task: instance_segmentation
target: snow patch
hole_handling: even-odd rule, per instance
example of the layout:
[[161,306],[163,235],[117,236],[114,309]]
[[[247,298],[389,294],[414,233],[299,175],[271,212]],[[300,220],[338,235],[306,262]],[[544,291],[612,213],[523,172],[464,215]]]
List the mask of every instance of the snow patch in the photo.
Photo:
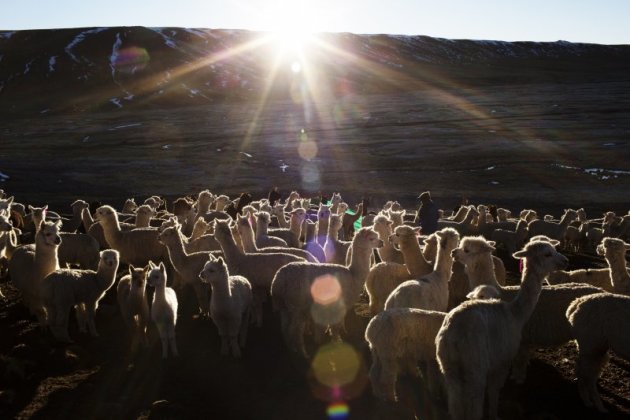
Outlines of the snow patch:
[[143,124],[141,123],[130,123],[132,124],[127,124],[114,127],[108,129],[108,131],[114,131],[119,129],[133,127],[140,126]]
[[55,70],[56,60],[57,56],[51,56],[49,60],[49,66],[48,68],[49,72],[54,72]]
[[102,27],[100,28],[96,28],[84,31],[83,31],[76,36],[71,43],[66,46],[64,50],[71,57],[74,62],[80,63],[81,61],[77,56],[72,53],[72,49],[75,47],[85,39],[87,35],[94,34],[107,30],[109,28]]
[[16,32],[17,31],[2,31],[4,32],[0,32],[0,37],[1,39],[5,39],[7,40],[11,38]]
[[10,178],[9,176],[1,172],[0,173],[0,182],[3,182]]
[[[111,98],[110,101],[111,102],[119,108],[122,108],[123,106],[121,102],[118,98]],[[112,131],[112,129],[109,130]]]

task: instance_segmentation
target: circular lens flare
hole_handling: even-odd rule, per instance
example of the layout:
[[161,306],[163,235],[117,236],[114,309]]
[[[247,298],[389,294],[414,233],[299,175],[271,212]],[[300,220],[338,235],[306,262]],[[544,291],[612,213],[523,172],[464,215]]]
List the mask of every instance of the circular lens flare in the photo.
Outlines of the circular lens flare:
[[360,356],[353,347],[346,343],[342,342],[333,342],[322,346],[314,357],[311,367],[315,377],[319,383],[330,388],[334,388],[346,385],[351,383],[355,380],[360,369],[361,363]]

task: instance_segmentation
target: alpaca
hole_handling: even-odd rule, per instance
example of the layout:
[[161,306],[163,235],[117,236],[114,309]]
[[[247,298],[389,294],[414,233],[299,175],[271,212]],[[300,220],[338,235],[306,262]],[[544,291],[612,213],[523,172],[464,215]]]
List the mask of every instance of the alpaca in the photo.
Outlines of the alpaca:
[[247,279],[241,276],[230,276],[228,268],[222,258],[216,260],[213,258],[204,265],[199,275],[202,282],[211,284],[212,294],[210,305],[210,315],[219,332],[221,339],[221,355],[227,355],[230,349],[233,357],[240,358],[241,348],[245,346],[252,302],[252,288]]
[[89,270],[59,269],[49,274],[43,279],[41,293],[44,304],[48,313],[48,321],[51,331],[57,340],[67,342],[72,342],[68,334],[68,322],[70,309],[74,306],[80,331],[86,333],[86,324],[89,329],[90,335],[94,337],[98,336],[95,325],[95,314],[99,301],[114,284],[119,262],[119,252],[110,249],[101,252],[97,271]]
[[478,299],[476,300],[487,299],[500,299],[500,293],[497,288],[493,286],[488,284],[483,284],[485,285],[480,285],[476,287],[470,292],[466,295],[469,300]]
[[523,220],[519,220],[516,226],[516,230],[512,231],[501,229],[495,229],[490,236],[492,240],[504,246],[509,255],[511,255],[523,247],[528,235],[528,228],[527,223]]
[[498,208],[497,211],[497,221],[500,222],[507,222],[508,220],[511,216],[511,211],[507,209],[503,208]]
[[355,212],[348,211],[343,215],[342,226],[342,231],[343,235],[339,235],[341,240],[351,240],[354,234],[355,230],[354,224],[359,218],[363,216],[364,207],[364,203],[362,202],[357,205]]
[[132,264],[129,267],[129,273],[121,278],[117,286],[117,299],[123,320],[133,336],[133,342],[139,341],[145,346],[148,344],[146,332],[149,316],[149,308],[146,293],[147,267],[135,268]]
[[215,237],[221,246],[227,264],[230,272],[234,275],[240,275],[248,279],[252,286],[253,296],[253,310],[254,316],[257,326],[262,326],[262,305],[266,297],[270,290],[273,278],[278,270],[285,265],[292,262],[305,262],[305,259],[286,253],[245,253],[239,249],[234,238],[227,221],[215,220]]
[[156,217],[157,213],[151,206],[144,204],[136,208],[135,224],[135,228],[146,228],[150,227],[150,223],[152,218]]
[[404,258],[400,250],[396,249],[389,239],[393,232],[394,227],[392,226],[394,222],[384,214],[376,215],[373,225],[373,229],[379,234],[379,238],[384,241],[384,246],[378,249],[377,252],[382,262],[392,262],[400,264],[404,264]]
[[523,277],[520,290],[516,297],[507,303],[496,299],[466,302],[447,314],[436,338],[436,349],[437,359],[448,390],[448,404],[450,416],[455,419],[481,419],[483,412],[484,393],[487,397],[489,418],[497,419],[499,393],[508,375],[512,360],[517,354],[521,338],[521,330],[533,311],[541,291],[544,278],[551,271],[565,267],[569,261],[554,249],[553,245],[545,242],[531,242],[522,250],[514,254],[514,258],[524,258]]
[[276,218],[278,222],[278,226],[281,228],[289,228],[290,226],[285,216],[284,209],[284,205],[280,203],[277,203],[272,209],[271,215],[276,217]]
[[566,209],[559,223],[550,222],[546,222],[543,220],[535,220],[528,223],[528,228],[530,237],[537,235],[545,235],[551,238],[563,242],[567,228],[571,222],[577,219],[577,211],[570,209]]
[[[570,327],[565,317],[566,308],[575,298],[585,295],[601,292],[603,290],[592,286],[571,283],[563,285],[544,286],[535,309],[522,331],[522,339],[517,358],[513,361],[512,376],[517,383],[521,383],[525,380],[529,356],[532,349],[540,347],[553,347],[563,345],[572,339]],[[494,272],[491,252],[495,249],[491,243],[480,237],[476,238],[469,237],[462,240],[458,249],[454,251],[454,259],[465,265],[465,269],[472,288],[485,284],[491,285],[499,291],[502,300],[512,301],[520,291],[520,286],[502,286],[498,284]],[[558,241],[542,237],[530,239],[530,243],[536,241],[545,241],[557,246]]]
[[303,249],[311,253],[319,262],[324,263],[326,262],[326,258],[324,248],[317,242],[316,237],[316,224],[310,221],[307,218],[304,222],[304,228],[303,230],[305,235],[304,242]]
[[[375,396],[388,400],[396,400],[395,385],[399,372],[406,370],[413,374],[417,374],[417,363],[421,361],[424,380],[427,384],[432,395],[439,397],[442,392],[442,379],[436,359],[435,339],[446,315],[446,312],[431,311],[414,308],[393,308],[382,312],[371,319],[365,331],[365,339],[369,345],[372,357],[372,364],[369,374]],[[498,297],[498,291],[490,286],[488,290],[475,289],[475,294],[471,293],[470,299],[489,299]]]
[[129,198],[125,200],[125,201],[122,208],[122,213],[125,214],[133,214],[137,210],[138,206],[136,203],[134,198]]
[[199,311],[202,316],[207,316],[209,313],[209,291],[207,285],[201,282],[198,275],[205,263],[209,260],[210,256],[209,252],[201,252],[192,254],[188,254],[184,248],[183,235],[181,232],[181,227],[179,224],[165,229],[158,235],[158,241],[166,247],[171,264],[180,277],[184,285],[190,285],[193,289],[197,298]]
[[77,264],[83,269],[95,270],[99,262],[99,253],[100,247],[98,241],[89,235],[80,233],[61,233],[61,243],[58,249],[58,259],[61,267],[67,267],[71,264]]
[[342,198],[339,192],[333,192],[330,202],[331,207],[330,208],[331,214],[338,214],[339,212],[339,206],[342,201]]
[[283,239],[273,236],[268,235],[268,227],[270,222],[270,218],[269,213],[265,212],[259,212],[255,214],[256,222],[256,247],[263,248],[269,246],[273,246],[288,247],[287,242]]
[[178,303],[175,291],[171,287],[166,287],[167,279],[166,269],[162,261],[157,267],[150,259],[149,264],[150,270],[148,274],[148,281],[149,285],[155,288],[151,308],[151,319],[156,324],[162,345],[162,359],[168,358],[168,350],[170,345],[171,354],[175,357],[179,357],[176,343],[175,330],[177,319],[177,313]]
[[137,266],[141,266],[146,265],[148,261],[153,259],[158,260],[168,259],[168,254],[165,247],[158,240],[158,233],[157,229],[151,228],[133,229],[128,231],[121,230],[116,210],[109,206],[101,206],[96,211],[96,218],[102,226],[104,234],[108,244],[119,252],[121,261],[127,264],[133,264]]
[[458,231],[461,236],[469,235],[475,232],[476,226],[472,225],[473,220],[479,215],[477,209],[473,206],[469,206],[466,216],[461,222],[457,222],[444,220],[438,220],[438,228],[441,229],[446,227],[450,227]]
[[213,206],[214,211],[219,212],[223,212],[226,206],[230,203],[230,198],[226,195],[220,195],[216,197],[215,196],[215,200]]
[[598,411],[606,413],[597,388],[597,382],[601,373],[609,358],[608,351],[612,350],[619,356],[630,362],[630,337],[627,333],[630,329],[630,297],[625,295],[605,293],[600,293],[581,297],[573,301],[566,311],[566,315],[577,344],[579,352],[576,367],[578,389],[582,402],[588,407],[595,406]]
[[[302,223],[306,217],[306,212],[302,209],[291,211],[290,217],[291,216],[288,227],[284,227],[269,229],[266,230],[267,234],[273,238],[270,239],[275,240],[278,238],[284,240],[289,247],[296,248],[300,248],[301,244],[300,240]],[[270,222],[265,221],[268,227]],[[256,233],[258,236],[258,232],[256,229]]]
[[208,190],[204,190],[199,193],[197,198],[196,205],[197,211],[195,216],[195,220],[206,215],[209,211],[211,206],[214,202],[215,198],[213,194]]
[[9,271],[13,284],[22,294],[23,303],[29,310],[32,315],[36,315],[39,323],[42,327],[46,325],[46,314],[41,297],[41,285],[44,278],[49,274],[60,268],[57,253],[61,240],[59,233],[61,221],[53,223],[42,220],[35,236],[35,245],[27,245],[19,247],[14,251],[13,256],[9,262]]
[[405,264],[389,263],[385,262],[377,264],[370,269],[365,286],[369,299],[370,312],[375,315],[384,309],[385,302],[390,294],[397,286],[406,281],[413,278],[418,278],[430,273],[434,268],[425,258],[420,247],[417,236],[421,228],[414,228],[403,224],[395,229],[389,240],[395,248],[400,250],[404,258]]
[[254,232],[248,216],[238,215],[236,223],[237,229],[243,245],[243,251],[246,253],[278,253],[278,252],[291,254],[305,259],[310,262],[319,262],[310,252],[299,248],[283,247],[267,247],[259,249],[256,245],[254,239]]
[[324,252],[326,256],[326,263],[345,265],[346,263],[346,258],[351,242],[347,241],[340,241],[338,238],[339,231],[342,227],[342,218],[337,214],[330,215],[327,239],[324,246]]
[[452,251],[458,246],[459,238],[459,234],[453,229],[449,228],[445,228],[435,233],[439,244],[434,270],[430,273],[417,279],[405,281],[396,288],[388,297],[385,304],[385,309],[407,307],[429,310],[433,310],[445,312],[447,310],[449,289],[448,285],[451,275],[453,262]]
[[87,208],[88,204],[82,200],[76,200],[71,204],[72,212],[72,218],[69,220],[64,222],[63,228],[62,232],[74,233],[79,227],[82,223],[82,219],[81,215],[83,208]]
[[302,355],[308,357],[304,344],[304,334],[306,326],[310,319],[323,328],[342,325],[346,311],[350,311],[358,300],[368,273],[371,255],[374,249],[383,245],[376,232],[369,228],[361,228],[353,239],[351,247],[351,260],[347,266],[333,264],[291,263],[279,269],[274,278],[271,287],[274,309],[281,313],[281,328],[285,341],[290,349],[295,352],[301,351]]
[[389,213],[389,218],[391,219],[392,223],[391,229],[392,228],[393,229],[404,224],[404,219],[406,212],[405,210],[396,211],[390,210]]
[[329,224],[331,212],[330,210],[330,206],[326,205],[320,204],[317,214],[317,218],[316,241],[320,246],[324,247],[326,242]]

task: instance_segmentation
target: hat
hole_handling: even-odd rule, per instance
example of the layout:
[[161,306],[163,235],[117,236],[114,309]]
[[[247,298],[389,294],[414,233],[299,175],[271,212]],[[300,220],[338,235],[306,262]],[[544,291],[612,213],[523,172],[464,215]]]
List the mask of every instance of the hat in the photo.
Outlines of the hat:
[[426,191],[422,193],[417,197],[421,200],[428,199],[430,200],[431,199],[430,192],[428,191]]

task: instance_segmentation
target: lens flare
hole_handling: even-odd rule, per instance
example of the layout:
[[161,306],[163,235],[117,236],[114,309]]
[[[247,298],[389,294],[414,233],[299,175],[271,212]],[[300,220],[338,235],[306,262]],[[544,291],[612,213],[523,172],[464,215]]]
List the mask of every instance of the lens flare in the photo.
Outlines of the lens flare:
[[321,305],[329,305],[338,301],[341,296],[341,287],[336,277],[330,274],[326,274],[316,278],[311,286],[311,292],[314,302]]
[[311,366],[314,374],[319,383],[330,388],[338,387],[352,383],[356,378],[361,365],[360,357],[353,347],[346,343],[342,342],[334,342],[321,347],[314,358]]
[[349,414],[349,409],[348,405],[343,402],[338,402],[332,404],[328,406],[327,410],[327,414],[329,419],[338,420],[342,420],[347,418]]
[[147,66],[150,59],[149,54],[146,49],[138,47],[128,47],[118,51],[113,64],[114,68],[119,72],[132,74],[137,71],[142,70]]

